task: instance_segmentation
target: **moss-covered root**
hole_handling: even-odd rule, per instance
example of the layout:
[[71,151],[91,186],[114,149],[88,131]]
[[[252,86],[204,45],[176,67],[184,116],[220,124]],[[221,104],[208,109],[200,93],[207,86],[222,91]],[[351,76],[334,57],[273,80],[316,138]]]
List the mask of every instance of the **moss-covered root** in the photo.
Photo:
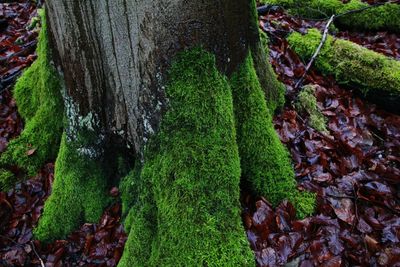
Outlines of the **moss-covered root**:
[[251,55],[249,55],[236,73],[234,73],[230,81],[233,94],[237,133],[237,140],[241,162],[242,171],[242,175],[247,183],[256,194],[265,196],[269,200],[275,205],[284,199],[289,199],[297,208],[298,216],[303,217],[313,212],[315,200],[313,194],[305,192],[301,194],[296,188],[296,183],[294,174],[288,153],[280,141],[277,134],[274,129],[271,116],[264,100],[264,96],[256,76]]
[[56,163],[55,170],[55,179],[51,195],[45,203],[44,211],[41,217],[38,225],[34,232],[36,238],[46,242],[50,242],[56,239],[63,238],[72,231],[78,227],[81,222],[97,222],[109,200],[106,193],[106,183],[107,179],[103,176],[102,168],[100,163],[79,154],[77,150],[77,146],[67,141],[65,135],[62,138],[60,149]]
[[268,108],[273,114],[276,109],[283,108],[285,101],[285,95],[286,89],[284,85],[279,80],[278,82],[277,76],[272,67],[269,61],[269,56],[268,37],[265,33],[259,30],[260,41],[253,45],[251,49],[254,61],[254,64],[257,76],[266,98]]
[[258,17],[256,7],[256,0],[252,0],[248,2],[250,2],[251,8],[250,6],[251,17],[252,23],[249,32],[253,32],[254,35],[257,35],[255,39],[260,39],[257,41],[253,42],[250,47],[252,52],[256,73],[262,89],[263,89],[268,106],[272,113],[277,109],[283,108],[285,100],[285,96],[286,88],[282,83],[278,81],[277,76],[274,71],[269,61],[269,55],[268,38],[266,34],[259,28]]
[[[338,82],[344,84],[357,88],[365,94],[373,96],[380,95],[400,96],[400,62],[360,46],[352,42],[344,40],[334,40],[334,37],[329,36],[316,61],[315,67],[324,74],[331,74],[335,75]],[[312,56],[320,42],[322,37],[320,32],[316,29],[310,29],[306,35],[302,35],[299,33],[294,33],[289,36],[288,40],[292,48],[307,62]]]
[[37,50],[38,58],[23,74],[18,80],[14,89],[14,95],[18,108],[20,114],[25,121],[25,127],[20,136],[9,143],[7,151],[3,153],[0,159],[0,163],[7,166],[12,165],[16,165],[28,171],[29,175],[34,175],[39,168],[48,160],[56,158],[62,132],[63,122],[63,105],[60,88],[60,82],[58,74],[55,68],[50,64],[51,58],[47,37],[47,33],[45,15],[41,11],[42,23],[42,29],[39,36],[39,42]]
[[327,133],[326,122],[327,120],[320,110],[317,104],[317,100],[315,96],[315,91],[316,87],[312,85],[305,85],[302,89],[298,96],[298,99],[296,103],[296,107],[298,111],[303,113],[307,113],[309,117],[309,125],[316,130],[322,132]]
[[[389,3],[376,7],[368,9],[359,12],[350,14],[340,17],[335,21],[335,25],[341,28],[352,30],[361,30],[374,31],[383,30],[398,33],[400,32],[400,5],[393,3]],[[359,0],[350,0],[347,4],[340,0],[262,0],[266,4],[274,4],[283,6],[289,9],[290,13],[308,18],[327,18],[332,15],[336,15],[345,13],[349,11],[361,9],[366,7],[369,5]]]
[[[162,121],[160,131],[154,139],[154,144],[148,149],[141,177],[142,181],[151,181],[151,195],[156,206],[157,229],[153,234],[152,250],[149,258],[144,258],[147,254],[139,255],[141,242],[136,242],[132,235],[139,235],[141,228],[149,229],[142,224],[147,222],[139,217],[131,224],[129,237],[120,266],[173,266],[254,266],[254,256],[250,248],[242,225],[239,199],[240,195],[240,164],[235,133],[231,91],[227,81],[216,69],[214,56],[198,48],[181,53],[174,62],[170,71],[170,81],[167,87],[167,93],[170,101],[169,108]],[[135,262],[128,260],[138,255],[143,257]],[[145,235],[150,235],[145,229]]]

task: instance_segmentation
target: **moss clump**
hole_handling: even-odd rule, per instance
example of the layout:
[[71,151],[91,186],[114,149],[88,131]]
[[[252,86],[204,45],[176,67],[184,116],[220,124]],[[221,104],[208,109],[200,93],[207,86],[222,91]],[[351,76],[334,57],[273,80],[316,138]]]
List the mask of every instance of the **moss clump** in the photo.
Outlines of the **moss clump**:
[[25,122],[25,127],[21,135],[9,143],[8,148],[2,155],[0,159],[0,163],[4,166],[16,165],[28,171],[28,175],[34,175],[41,166],[47,161],[56,158],[62,132],[63,124],[63,103],[60,90],[60,83],[59,76],[55,68],[50,64],[51,58],[47,36],[46,20],[44,12],[40,12],[42,19],[42,28],[39,37],[39,41],[37,49],[38,58],[23,74],[18,80],[14,89],[14,97],[18,106],[18,110]]
[[45,201],[44,211],[41,217],[38,225],[34,232],[35,237],[41,241],[50,242],[56,239],[63,238],[68,234],[79,226],[83,221],[88,222],[97,222],[109,200],[106,196],[107,180],[102,171],[102,163],[88,158],[88,157],[79,155],[77,151],[78,148],[76,144],[67,141],[65,135],[62,138],[61,145],[55,167],[55,179],[50,197]]
[[319,109],[317,104],[317,100],[315,96],[315,87],[311,85],[305,85],[302,89],[298,96],[298,100],[296,104],[298,111],[307,113],[309,116],[309,122],[310,126],[318,131],[323,132],[327,132],[326,123],[326,119]]
[[251,55],[249,55],[236,73],[234,73],[230,81],[233,94],[234,105],[237,133],[237,143],[238,143],[243,177],[247,183],[256,194],[265,196],[269,200],[275,205],[284,199],[288,199],[296,206],[299,217],[305,217],[313,212],[315,200],[313,194],[307,192],[301,193],[297,191],[295,177],[288,153],[280,141],[277,134],[274,129],[271,116],[264,99],[264,95],[262,91],[255,72]]
[[[344,84],[357,88],[362,91],[365,95],[369,94],[373,95],[378,92],[396,96],[400,95],[400,62],[360,46],[352,42],[343,40],[334,40],[333,37],[329,36],[316,61],[315,67],[325,75],[331,74],[335,75],[338,82]],[[311,29],[305,36],[298,33],[294,33],[289,36],[288,40],[291,46],[305,61],[309,60],[319,44],[322,37],[320,32],[315,29]]]
[[12,187],[15,182],[15,178],[13,173],[8,170],[2,169],[0,169],[0,191],[7,191],[12,188]]
[[160,131],[153,139],[152,144],[147,148],[146,159],[141,175],[141,195],[136,201],[141,204],[133,207],[125,223],[130,231],[124,254],[118,266],[254,266],[254,256],[249,246],[242,224],[240,214],[240,163],[236,141],[231,91],[228,82],[216,69],[214,56],[198,48],[180,53],[170,69],[167,94],[170,101],[168,110],[163,118]]
[[[398,33],[400,32],[400,5],[393,3],[388,3],[380,6],[367,9],[360,12],[349,14],[338,18],[335,23],[338,27],[353,30],[364,30],[371,31],[386,30]],[[348,3],[344,3],[340,0],[262,0],[266,4],[273,4],[282,6],[289,9],[290,13],[307,18],[327,18],[334,14],[336,15],[345,13],[349,11],[361,9],[367,7],[368,3],[364,3],[359,0],[350,0]]]

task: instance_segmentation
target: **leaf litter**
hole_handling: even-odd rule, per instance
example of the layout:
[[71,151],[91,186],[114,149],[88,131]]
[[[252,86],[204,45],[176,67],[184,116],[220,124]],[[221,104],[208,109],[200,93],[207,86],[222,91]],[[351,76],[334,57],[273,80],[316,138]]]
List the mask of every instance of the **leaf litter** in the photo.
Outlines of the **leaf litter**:
[[[308,28],[324,29],[326,21],[308,21],[291,17],[282,10],[278,9],[260,18],[260,26],[270,37],[270,59],[279,79],[284,82],[288,90],[287,99],[289,103],[274,121],[277,132],[290,151],[293,159],[299,188],[317,193],[316,215],[302,220],[296,220],[293,206],[287,202],[283,202],[275,209],[264,199],[256,199],[251,196],[245,196],[242,201],[245,205],[244,217],[248,238],[256,254],[258,266],[305,266],[400,266],[400,116],[383,111],[367,101],[359,98],[356,93],[338,86],[333,77],[324,77],[312,69],[305,78],[305,84],[315,84],[318,107],[327,118],[328,133],[321,133],[310,127],[307,122],[307,114],[300,114],[289,104],[296,100],[298,90],[294,90],[295,84],[305,71],[305,64],[290,48],[285,38],[290,31],[306,32]],[[384,32],[374,33],[361,33],[339,32],[336,37],[350,40],[378,52],[399,60],[399,36]]]
[[[258,198],[244,193],[242,197],[244,224],[250,244],[255,253],[258,266],[315,266],[400,266],[400,182],[400,116],[390,114],[359,98],[352,92],[339,87],[332,77],[324,77],[311,69],[305,79],[305,84],[316,84],[316,95],[319,107],[327,119],[328,133],[320,133],[308,126],[306,114],[298,114],[289,104],[274,120],[277,132],[292,154],[299,188],[317,193],[316,215],[300,220],[296,220],[294,205],[284,200],[276,209],[264,198]],[[37,176],[25,182],[17,184],[13,191],[0,193],[0,266],[42,266],[38,255],[47,266],[115,266],[121,257],[126,239],[120,220],[121,205],[117,202],[106,210],[98,224],[85,224],[66,239],[46,245],[32,239],[32,229],[36,224],[42,211],[45,199],[49,196],[53,182],[54,164],[48,163]],[[29,1],[0,4],[0,77],[3,88],[0,97],[0,152],[4,151],[9,139],[18,136],[23,126],[12,97],[9,89],[16,77],[35,59],[34,48],[36,44],[37,30],[28,30],[27,25],[36,14],[36,6]],[[260,27],[270,35],[270,59],[280,80],[284,82],[288,90],[287,98],[289,103],[294,101],[298,92],[292,89],[305,70],[305,65],[289,47],[284,37],[291,31],[305,32],[312,27],[323,29],[325,21],[307,21],[291,17],[279,8],[260,18]],[[338,32],[337,37],[350,40],[383,54],[399,59],[399,36],[383,32],[377,33],[362,33]],[[114,187],[109,194],[118,197],[118,190]],[[381,1],[367,1],[373,3]]]

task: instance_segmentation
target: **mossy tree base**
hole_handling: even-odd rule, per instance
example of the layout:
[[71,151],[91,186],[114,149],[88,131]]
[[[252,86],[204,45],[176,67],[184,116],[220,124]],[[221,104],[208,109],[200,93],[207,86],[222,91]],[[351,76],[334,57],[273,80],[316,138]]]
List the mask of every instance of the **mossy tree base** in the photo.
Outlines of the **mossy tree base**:
[[264,96],[253,65],[251,54],[229,81],[216,70],[214,57],[200,48],[181,53],[170,70],[170,82],[167,88],[170,106],[161,123],[161,130],[153,139],[147,149],[145,163],[141,172],[134,171],[121,182],[124,214],[128,213],[125,222],[125,227],[129,234],[124,253],[118,266],[254,266],[254,258],[244,234],[240,216],[239,193],[241,173],[255,192],[266,197],[276,204],[286,198],[292,201],[298,209],[298,216],[303,217],[313,212],[315,199],[313,194],[298,192],[288,154],[281,143],[274,129]]
[[25,127],[20,136],[10,142],[7,149],[0,157],[0,164],[4,166],[17,166],[27,171],[30,176],[35,175],[38,170],[48,161],[56,158],[58,150],[63,127],[63,103],[61,95],[61,87],[58,73],[55,68],[51,64],[51,58],[47,36],[46,19],[43,11],[40,12],[42,19],[42,29],[39,36],[39,41],[37,50],[38,58],[23,74],[18,80],[15,86],[13,94],[17,104],[18,110],[25,122]]
[[[166,92],[169,102],[158,133],[153,136],[146,149],[144,165],[132,171],[121,183],[125,228],[129,234],[124,253],[118,266],[254,266],[254,256],[248,244],[241,220],[240,193],[240,180],[242,175],[256,194],[265,196],[275,204],[284,199],[292,201],[298,209],[298,216],[303,217],[311,213],[314,206],[314,196],[309,193],[301,193],[297,191],[289,156],[274,130],[270,113],[254,67],[251,53],[229,81],[217,70],[215,56],[198,47],[181,53],[171,66]],[[55,169],[55,179],[52,194],[45,203],[44,212],[34,233],[36,238],[46,242],[65,237],[83,222],[96,222],[109,202],[106,193],[108,185],[103,162],[92,158],[93,153],[82,154],[86,145],[97,144],[96,131],[87,129],[70,129],[74,124],[69,123],[67,132],[77,132],[77,138],[67,138],[66,133],[62,138]],[[34,121],[42,105],[40,97],[20,100],[20,106],[36,107],[35,112],[26,112],[27,123]],[[283,87],[275,81],[278,90],[273,102],[267,104],[273,109],[283,103]],[[21,96],[32,87],[34,76],[29,74],[27,82],[21,83]],[[41,82],[45,88],[55,88],[59,85],[50,76]]]
[[49,242],[66,237],[69,233],[78,228],[81,223],[86,222],[97,222],[106,206],[109,202],[107,195],[107,180],[103,172],[102,163],[78,154],[76,144],[67,141],[64,134],[55,167],[55,179],[51,194],[45,203],[44,212],[41,217],[38,225],[34,232],[36,238],[45,242]]
[[[182,53],[172,66],[170,73],[170,81],[167,91],[170,101],[169,108],[162,121],[161,129],[148,149],[146,161],[142,171],[140,180],[148,184],[139,188],[143,190],[138,201],[141,205],[135,205],[128,216],[129,236],[120,266],[254,266],[254,257],[251,251],[241,222],[239,198],[240,164],[235,132],[231,90],[227,81],[216,69],[214,57],[200,49],[196,49]],[[149,218],[153,218],[153,225],[149,225]]]

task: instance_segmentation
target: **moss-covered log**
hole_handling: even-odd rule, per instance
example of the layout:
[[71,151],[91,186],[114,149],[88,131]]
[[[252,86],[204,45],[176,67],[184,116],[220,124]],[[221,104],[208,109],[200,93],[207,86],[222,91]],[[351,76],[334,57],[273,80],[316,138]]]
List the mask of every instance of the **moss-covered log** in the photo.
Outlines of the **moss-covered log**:
[[[328,36],[327,40],[317,58],[315,66],[320,72],[326,75],[335,75],[337,82],[359,90],[366,96],[379,103],[384,103],[384,107],[393,111],[400,112],[398,103],[400,103],[400,62],[365,48],[347,40],[334,39],[332,36]],[[311,29],[305,36],[298,33],[292,33],[288,38],[291,47],[301,56],[303,60],[308,61],[316,50],[321,40],[322,36],[320,32],[315,29]]]
[[[130,233],[123,257],[119,266],[250,266],[254,265],[253,255],[249,247],[240,218],[239,190],[240,176],[240,164],[235,132],[231,90],[226,78],[216,70],[215,57],[199,48],[181,54],[171,67],[169,84],[166,89],[170,100],[169,108],[162,121],[160,130],[147,152],[146,161],[141,174],[141,180],[148,185],[140,188],[143,201],[150,198],[145,195],[150,195],[154,202],[153,207],[145,207],[153,204],[146,201],[139,206],[135,204],[133,212],[128,216]],[[158,218],[150,223],[154,226],[148,226],[150,218]],[[265,104],[264,97],[260,94],[261,99]],[[132,184],[138,183],[133,179]]]
[[[340,17],[335,20],[335,25],[342,29],[376,31],[383,30],[398,33],[400,32],[400,4],[388,3],[386,4],[371,8],[358,12],[353,13]],[[263,0],[262,2],[266,4],[280,5],[289,10],[289,12],[295,15],[306,18],[328,18],[332,15],[342,14],[350,11],[362,9],[369,5],[358,0],[350,0],[347,4],[340,0]]]
[[4,166],[16,165],[20,168],[27,170],[29,175],[34,175],[39,168],[43,166],[45,162],[56,158],[58,150],[63,127],[63,103],[61,93],[61,88],[59,75],[54,67],[51,63],[52,60],[49,48],[46,19],[43,11],[41,11],[42,23],[37,50],[38,58],[23,74],[18,80],[15,86],[13,94],[20,114],[25,122],[25,127],[20,136],[10,142],[7,150],[0,156],[0,164]]

